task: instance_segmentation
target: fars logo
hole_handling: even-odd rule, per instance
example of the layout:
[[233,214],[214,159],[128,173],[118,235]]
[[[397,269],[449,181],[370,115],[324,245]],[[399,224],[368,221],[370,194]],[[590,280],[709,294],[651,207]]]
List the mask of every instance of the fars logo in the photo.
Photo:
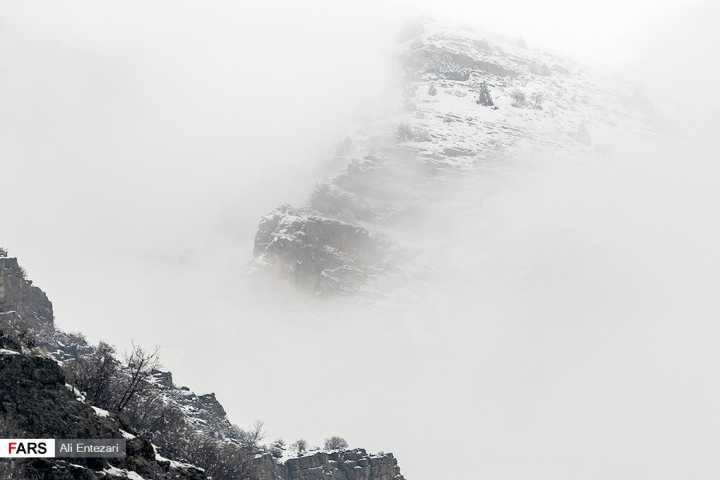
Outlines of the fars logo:
[[0,458],[51,458],[55,457],[55,439],[0,439]]

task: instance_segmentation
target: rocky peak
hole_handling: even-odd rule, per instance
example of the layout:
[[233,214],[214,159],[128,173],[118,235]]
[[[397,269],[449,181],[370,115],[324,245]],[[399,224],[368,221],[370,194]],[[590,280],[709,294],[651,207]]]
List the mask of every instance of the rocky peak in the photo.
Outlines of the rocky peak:
[[635,109],[626,99],[633,94],[597,81],[575,63],[543,51],[530,49],[521,42],[466,29],[445,26],[431,21],[413,27],[404,34],[399,62],[403,72],[403,109],[372,125],[364,125],[342,142],[328,175],[303,206],[297,208],[283,205],[261,219],[253,252],[258,268],[284,277],[315,293],[358,293],[372,281],[401,264],[411,251],[402,239],[412,238],[412,219],[420,218],[427,206],[441,200],[459,179],[481,174],[489,167],[497,168],[519,151],[547,152],[603,150],[592,138],[619,124],[626,131],[647,131],[647,113]]
[[42,290],[34,286],[31,281],[27,279],[24,271],[19,264],[17,258],[7,256],[6,252],[0,258],[0,321],[21,325],[25,328],[47,329],[53,327],[54,318],[52,304]]

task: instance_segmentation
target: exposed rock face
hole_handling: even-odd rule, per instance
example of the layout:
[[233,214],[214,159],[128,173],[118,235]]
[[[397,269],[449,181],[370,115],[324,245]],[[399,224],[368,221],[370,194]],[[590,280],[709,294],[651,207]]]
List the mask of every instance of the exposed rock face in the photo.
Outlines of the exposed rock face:
[[[65,381],[64,373],[53,359],[7,351],[0,352],[0,418],[3,436],[46,438],[127,438],[128,434],[123,434],[117,419],[110,415],[99,415],[77,395]],[[72,464],[60,459],[27,460],[21,466],[22,473],[28,478],[48,480],[111,479],[127,478],[127,471],[133,472],[148,480],[206,480],[204,473],[196,468],[157,459],[152,444],[140,438],[127,439],[126,451],[127,455],[124,459],[73,459]]]
[[[113,415],[99,415],[94,408],[86,403],[82,394],[68,384],[61,366],[62,362],[92,354],[96,349],[81,336],[54,330],[51,304],[44,292],[27,280],[16,258],[8,257],[4,254],[0,259],[0,300],[6,314],[0,318],[0,431],[4,437],[66,438],[127,438],[127,457],[123,459],[73,459],[71,463],[61,459],[35,459],[13,464],[14,473],[24,479],[61,480],[126,479],[132,472],[145,480],[206,480],[205,472],[192,466],[156,457],[154,447],[146,440],[122,431],[120,420]],[[231,426],[222,408],[212,395],[198,396],[191,392],[174,387],[170,372],[156,371],[157,388],[173,392],[182,392],[182,404],[186,409],[188,422],[193,422],[199,417],[206,417],[200,423],[214,429],[222,426],[229,430]],[[0,466],[0,476],[9,475],[6,464]]]
[[298,210],[288,206],[282,206],[263,218],[255,239],[255,253],[258,265],[271,266],[277,271],[289,277],[297,284],[310,288],[318,293],[332,291],[338,292],[352,289],[386,262],[383,240],[361,226],[323,216],[314,209]]
[[16,258],[0,256],[0,320],[22,322],[29,327],[52,328],[54,319],[52,305],[43,291],[32,285],[32,281],[26,280],[25,275]]
[[449,80],[458,81],[468,81],[472,73],[489,74],[501,76],[516,76],[517,72],[504,66],[498,62],[485,60],[478,58],[477,52],[485,54],[492,53],[492,47],[488,44],[473,44],[474,52],[459,51],[458,49],[448,48],[444,45],[420,41],[411,45],[405,56],[405,65],[412,74],[418,75],[429,74]]
[[20,430],[30,432],[43,438],[121,438],[118,424],[106,418],[97,417],[91,407],[78,401],[73,393],[66,387],[64,374],[60,367],[51,359],[20,354],[6,354],[0,355],[0,414],[6,418],[12,418]]
[[404,480],[393,454],[370,455],[363,449],[353,449],[345,451],[321,452],[313,453],[297,458],[291,458],[282,463],[276,463],[269,454],[259,458],[259,480],[324,480],[328,479],[339,480]]
[[[0,310],[6,314],[0,313],[0,349],[8,349],[20,352],[24,347],[17,342],[17,334],[21,333],[33,345],[48,353],[53,360],[60,363],[93,354],[95,347],[91,345],[80,335],[66,333],[55,329],[53,325],[52,303],[40,288],[33,286],[31,281],[26,279],[17,259],[13,257],[1,256],[0,261]],[[174,385],[171,372],[155,370],[153,376],[155,381],[153,391],[159,393],[167,404],[176,406],[182,411],[185,419],[194,428],[213,435],[232,438],[236,434],[223,408],[213,394],[198,395],[185,387],[181,388]],[[36,374],[41,375],[46,369],[38,369]],[[16,333],[15,338],[8,333]]]
[[224,409],[213,393],[199,395],[185,387],[177,387],[173,385],[161,384],[156,384],[157,390],[152,392],[159,394],[167,405],[173,405],[183,412],[184,419],[195,430],[216,438],[237,439],[237,434]]
[[[481,174],[488,166],[495,168],[521,149],[530,147],[534,151],[581,150],[593,147],[590,132],[621,124],[626,131],[647,131],[645,114],[623,104],[624,92],[602,86],[571,61],[528,48],[522,43],[486,34],[429,23],[408,29],[398,58],[403,74],[403,108],[372,125],[365,125],[343,142],[324,181],[301,208],[282,206],[261,219],[254,250],[256,265],[291,279],[297,284],[316,293],[343,293],[374,290],[366,285],[403,262],[409,250],[406,239],[413,237],[413,228],[427,206],[443,200],[443,190],[451,191],[458,178]],[[381,231],[383,242],[376,241]]]
[[153,369],[151,372],[156,380],[158,386],[166,388],[174,388],[172,373],[168,371],[156,369]]

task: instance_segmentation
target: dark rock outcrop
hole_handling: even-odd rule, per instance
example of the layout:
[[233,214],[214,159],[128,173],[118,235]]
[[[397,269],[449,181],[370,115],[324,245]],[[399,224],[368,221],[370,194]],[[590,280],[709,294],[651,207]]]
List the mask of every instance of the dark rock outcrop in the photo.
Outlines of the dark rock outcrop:
[[312,453],[296,458],[291,458],[282,463],[276,463],[270,455],[265,455],[258,459],[258,480],[404,480],[395,458],[392,454],[369,454],[363,449],[358,448],[344,451],[318,452]]
[[66,387],[64,373],[57,363],[48,358],[6,352],[0,355],[0,416],[11,418],[19,430],[30,433],[41,438],[123,438],[119,432],[119,424],[109,417],[98,417],[90,406],[78,401],[74,393]]
[[52,304],[42,290],[32,285],[31,281],[26,279],[24,270],[20,266],[16,258],[4,256],[0,258],[0,319],[9,322],[23,322],[27,328],[52,328],[54,319]]
[[[121,431],[120,423],[114,416],[104,413],[100,414],[84,402],[77,392],[65,383],[65,376],[59,365],[53,359],[4,350],[0,355],[0,418],[3,436],[41,438],[73,438],[92,439],[127,438],[131,436]],[[137,437],[127,439],[125,459],[73,458],[72,464],[61,459],[38,459],[19,461],[17,467],[25,478],[48,480],[84,480],[128,478],[126,472],[133,472],[147,480],[207,480],[201,469],[157,459],[153,446],[146,440]]]
[[[88,343],[81,334],[72,334],[54,329],[52,304],[44,292],[25,277],[25,273],[16,258],[7,256],[7,252],[3,250],[0,259],[0,338],[0,348],[27,353],[31,347],[46,354],[56,362],[61,363],[93,355],[96,347]],[[175,406],[183,411],[185,420],[194,428],[215,436],[232,437],[235,433],[222,407],[213,394],[205,395],[198,395],[186,388],[182,389],[175,386],[171,372],[160,370],[153,370],[154,383],[151,393],[161,395],[167,404]],[[60,376],[62,373],[56,363],[40,368],[44,364],[37,359],[34,366],[26,366],[27,371],[43,376],[47,372],[54,371]],[[30,410],[42,407],[32,403]],[[52,400],[63,404],[62,398]],[[42,397],[41,392],[35,392],[38,398]],[[75,418],[62,414],[62,418]]]
[[470,79],[471,73],[488,74],[500,76],[508,76],[515,75],[515,72],[497,63],[478,59],[465,52],[454,51],[448,48],[430,44],[421,43],[410,48],[403,59],[408,72],[413,76],[421,76],[425,74],[430,74],[440,78],[456,81],[466,81]]
[[385,263],[386,245],[382,239],[361,226],[323,216],[310,209],[297,209],[284,205],[262,218],[256,235],[254,251],[258,266],[269,267],[293,280],[297,284],[319,293],[350,291]]

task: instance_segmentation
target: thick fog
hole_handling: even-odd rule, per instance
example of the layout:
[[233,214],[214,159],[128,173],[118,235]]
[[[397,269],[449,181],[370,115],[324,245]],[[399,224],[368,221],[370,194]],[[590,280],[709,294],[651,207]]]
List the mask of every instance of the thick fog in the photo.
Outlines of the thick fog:
[[[720,232],[716,212],[720,199],[714,131],[718,112],[717,9],[707,3],[679,2],[549,2],[543,9],[528,1],[479,6],[461,2],[330,3],[254,2],[4,2],[0,14],[0,240],[54,302],[58,327],[124,347],[132,341],[160,348],[163,364],[174,372],[176,381],[200,392],[215,391],[234,422],[243,425],[264,419],[270,436],[318,444],[337,433],[356,446],[394,452],[407,479],[637,479],[716,478],[720,428],[716,291],[720,278]],[[657,136],[639,141],[623,134],[611,139],[613,154],[521,156],[489,177],[465,181],[449,199],[430,210],[417,242],[423,250],[408,281],[385,300],[319,300],[247,275],[259,216],[284,202],[301,204],[325,172],[323,167],[335,145],[359,124],[382,115],[399,101],[393,37],[402,20],[420,13],[461,18],[566,54],[641,86],[658,111]]]

